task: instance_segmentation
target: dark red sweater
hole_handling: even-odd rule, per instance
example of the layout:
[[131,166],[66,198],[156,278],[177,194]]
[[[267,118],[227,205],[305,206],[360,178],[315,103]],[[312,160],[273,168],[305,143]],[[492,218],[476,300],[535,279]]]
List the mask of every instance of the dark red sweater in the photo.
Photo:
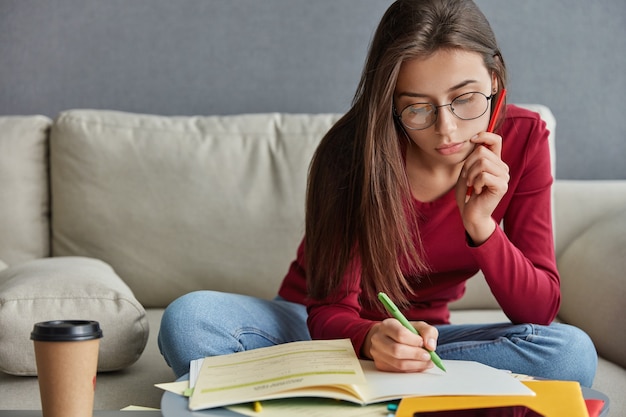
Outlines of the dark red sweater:
[[[503,221],[504,232],[499,226],[489,239],[477,248],[468,245],[453,189],[438,200],[427,203],[414,201],[421,218],[420,232],[430,273],[414,284],[415,296],[411,298],[411,308],[403,312],[409,320],[423,320],[432,324],[444,324],[449,322],[448,303],[462,297],[465,291],[465,281],[481,269],[491,290],[509,320],[515,323],[549,324],[555,317],[560,305],[559,277],[555,261],[551,211],[551,191],[552,179],[547,129],[537,113],[509,105],[506,112],[506,118],[498,133],[503,137],[502,159],[510,168],[510,187],[492,216],[498,224]],[[346,296],[335,303],[315,302],[306,298],[306,288],[304,251],[301,244],[278,293],[287,300],[307,305],[309,314],[308,325],[312,338],[320,339],[350,338],[357,352],[361,352],[361,346],[371,325],[389,316],[359,302],[361,292],[358,284],[341,290]],[[355,266],[345,273],[360,275],[359,264],[355,261]],[[353,279],[344,282],[361,282]]]

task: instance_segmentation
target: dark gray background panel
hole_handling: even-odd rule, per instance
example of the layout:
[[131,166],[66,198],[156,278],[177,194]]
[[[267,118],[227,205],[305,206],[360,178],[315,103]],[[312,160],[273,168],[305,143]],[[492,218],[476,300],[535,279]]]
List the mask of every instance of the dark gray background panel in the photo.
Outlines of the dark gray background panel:
[[[390,0],[0,0],[0,114],[43,114],[51,117],[68,108],[96,108],[168,115],[198,115],[261,112],[321,113],[346,111],[354,94],[371,36]],[[626,179],[626,105],[626,2],[622,0],[477,0],[497,34],[510,72],[509,102],[546,104],[557,118],[557,179]]]

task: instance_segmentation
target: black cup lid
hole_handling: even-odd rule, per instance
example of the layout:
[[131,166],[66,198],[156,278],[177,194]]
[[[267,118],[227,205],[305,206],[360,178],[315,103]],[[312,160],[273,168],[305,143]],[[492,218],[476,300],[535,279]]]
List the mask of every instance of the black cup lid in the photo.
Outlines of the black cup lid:
[[38,341],[81,341],[101,338],[103,334],[97,321],[75,320],[57,320],[51,321],[36,323],[31,334],[31,339]]

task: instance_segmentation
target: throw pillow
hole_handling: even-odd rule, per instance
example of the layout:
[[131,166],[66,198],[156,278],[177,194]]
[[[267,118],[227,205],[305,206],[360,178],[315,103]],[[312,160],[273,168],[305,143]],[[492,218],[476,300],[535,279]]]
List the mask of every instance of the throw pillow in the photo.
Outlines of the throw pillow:
[[147,318],[143,307],[135,298],[131,290],[116,274],[110,266],[99,260],[81,257],[60,257],[39,259],[8,267],[0,272],[0,347],[0,371],[15,375],[37,375],[33,344],[29,335],[36,322],[61,319],[80,319],[95,320],[99,322],[104,334],[100,344],[98,371],[112,371],[124,368],[138,360],[146,345],[149,331]]

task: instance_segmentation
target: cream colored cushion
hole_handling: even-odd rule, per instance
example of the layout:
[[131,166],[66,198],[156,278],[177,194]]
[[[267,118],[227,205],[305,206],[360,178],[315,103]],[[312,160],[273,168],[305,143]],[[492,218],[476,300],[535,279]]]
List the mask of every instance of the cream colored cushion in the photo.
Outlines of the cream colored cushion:
[[8,265],[48,256],[50,252],[49,223],[48,140],[48,129],[53,121],[43,116],[2,116],[0,122],[0,259]]
[[51,172],[53,196],[53,252],[55,256],[80,255],[104,260],[114,268],[145,307],[164,307],[176,297],[196,289],[209,289],[243,293],[268,298],[275,296],[279,285],[296,253],[297,246],[304,233],[304,207],[307,169],[312,155],[322,137],[337,119],[339,115],[305,115],[271,114],[197,117],[167,117],[104,111],[75,110],[63,113],[57,120],[51,133]]
[[0,371],[17,375],[36,375],[33,344],[29,337],[35,322],[62,319],[82,319],[95,320],[100,323],[104,336],[101,340],[98,365],[98,371],[110,371],[125,368],[137,360],[145,348],[149,330],[144,308],[138,302],[131,291],[107,264],[99,260],[77,257],[63,257],[34,260],[10,267],[0,272]]
[[559,315],[562,320],[575,325],[586,331],[593,340],[600,355],[626,368],[626,327],[624,323],[624,308],[626,301],[626,209],[616,214],[605,217],[588,228],[567,247],[559,259],[562,291],[562,305]]

